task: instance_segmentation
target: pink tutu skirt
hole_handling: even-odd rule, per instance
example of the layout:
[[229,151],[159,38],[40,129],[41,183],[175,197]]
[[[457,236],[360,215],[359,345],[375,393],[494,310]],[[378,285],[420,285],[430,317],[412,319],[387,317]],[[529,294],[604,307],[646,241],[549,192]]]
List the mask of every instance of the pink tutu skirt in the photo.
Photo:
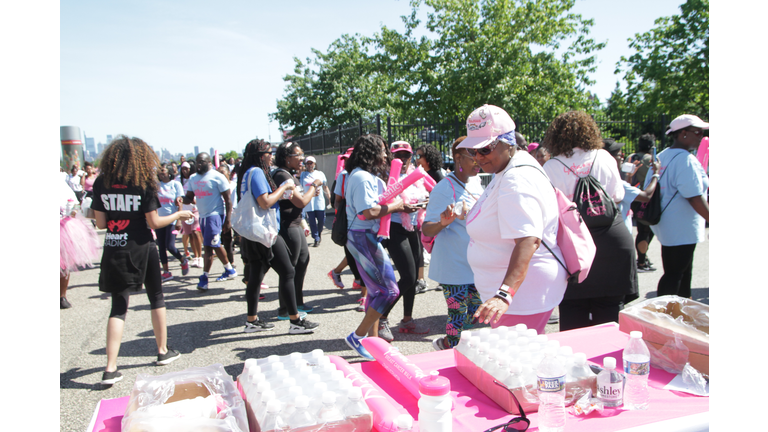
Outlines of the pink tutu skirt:
[[93,267],[93,262],[99,258],[101,254],[101,250],[97,233],[90,225],[87,220],[69,217],[65,217],[60,220],[60,271],[62,276],[66,276],[69,272],[77,270],[78,267]]

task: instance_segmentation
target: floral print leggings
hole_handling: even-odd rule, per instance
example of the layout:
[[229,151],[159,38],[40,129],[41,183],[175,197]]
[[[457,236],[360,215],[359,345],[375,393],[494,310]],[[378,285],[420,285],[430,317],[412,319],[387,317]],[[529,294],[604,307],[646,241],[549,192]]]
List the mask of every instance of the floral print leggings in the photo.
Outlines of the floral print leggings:
[[448,308],[448,317],[446,325],[446,341],[451,349],[459,343],[461,331],[468,330],[473,327],[472,323],[474,314],[482,303],[482,302],[474,284],[458,285],[453,285],[441,284],[443,292]]

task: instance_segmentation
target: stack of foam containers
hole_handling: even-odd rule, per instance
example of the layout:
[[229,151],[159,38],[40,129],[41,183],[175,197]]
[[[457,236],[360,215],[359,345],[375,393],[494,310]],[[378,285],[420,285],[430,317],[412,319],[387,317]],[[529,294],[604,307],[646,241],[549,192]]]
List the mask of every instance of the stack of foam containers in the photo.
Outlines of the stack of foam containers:
[[[547,336],[537,334],[536,329],[528,329],[524,323],[513,327],[483,328],[478,330],[462,332],[460,341],[455,349],[460,372],[466,375],[475,373],[476,377],[485,382],[478,386],[481,390],[495,393],[493,380],[503,383],[507,388],[515,390],[515,394],[523,405],[524,409],[537,409],[538,403],[537,394],[535,390],[537,381],[536,370],[544,355],[545,347],[554,348],[567,370],[566,382],[571,384],[571,399],[585,393],[583,387],[591,386],[594,394],[595,375],[586,364],[586,356],[582,353],[575,353],[570,346],[561,346],[557,340],[549,340]],[[488,376],[469,369],[467,360],[476,368],[485,372]]]
[[[238,378],[249,413],[249,422],[256,422],[262,424],[267,413],[267,407],[273,399],[281,402],[279,415],[284,421],[288,431],[298,430],[290,425],[289,420],[296,409],[295,403],[299,395],[306,396],[309,400],[308,410],[314,417],[323,405],[323,399],[329,399],[327,393],[335,393],[336,408],[343,413],[345,406],[349,400],[350,390],[353,385],[351,380],[345,377],[343,372],[336,367],[320,348],[306,353],[294,352],[285,356],[272,355],[264,358],[246,360],[243,372]],[[351,422],[346,420],[333,426],[333,430],[343,431],[355,429]],[[368,412],[368,419],[355,419],[355,424],[370,424],[372,415]],[[301,430],[313,430],[313,427],[302,427]],[[317,428],[324,425],[318,421]]]

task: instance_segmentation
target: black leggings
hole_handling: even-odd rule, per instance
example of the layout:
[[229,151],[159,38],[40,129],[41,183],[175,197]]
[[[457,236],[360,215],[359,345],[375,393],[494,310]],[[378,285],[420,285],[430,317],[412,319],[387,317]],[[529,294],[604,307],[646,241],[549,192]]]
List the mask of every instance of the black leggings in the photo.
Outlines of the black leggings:
[[559,330],[563,331],[586,327],[611,322],[618,322],[619,316],[619,312],[623,309],[625,295],[620,296],[574,299],[563,299],[559,306]]
[[[258,308],[258,299],[260,294],[261,284],[266,273],[270,267],[275,270],[279,277],[278,291],[280,304],[285,304],[289,315],[297,315],[298,311],[296,301],[294,284],[295,274],[294,268],[290,259],[290,252],[282,237],[278,235],[275,243],[271,248],[274,256],[269,263],[269,266],[265,265],[262,260],[253,259],[249,255],[248,260],[248,283],[246,289],[246,296],[248,316],[256,316]],[[248,242],[253,243],[249,240],[242,238],[243,249],[251,250]]]
[[224,247],[228,262],[234,266],[233,255],[234,248],[233,243],[233,231],[234,230],[230,229],[225,231],[223,230],[220,236],[222,246]]
[[[415,289],[417,281],[419,265],[422,260],[420,243],[418,230],[410,231],[407,230],[399,223],[392,222],[390,230],[390,237],[387,243],[387,248],[394,265],[400,276],[398,282],[398,286],[400,293],[395,301],[385,309],[382,318],[386,319],[394,306],[401,297],[403,297],[404,316],[412,316],[415,299]],[[403,217],[408,217],[404,213]]]
[[646,254],[642,254],[637,247],[640,242],[645,241],[649,245],[654,236],[653,232],[650,226],[638,221],[636,224],[638,234],[637,234],[635,242],[635,246],[637,254],[638,262],[644,263],[646,259]]
[[181,262],[184,262],[181,253],[176,249],[175,242],[176,237],[173,233],[174,225],[170,225],[165,227],[157,229],[155,231],[157,238],[157,243],[159,251],[159,257],[160,261],[163,265],[167,265],[168,260],[166,251],[170,252],[173,256]]
[[[303,291],[303,285],[310,258],[308,246],[303,228],[299,226],[289,226],[280,230],[279,236],[283,237],[290,253],[290,262],[295,271],[294,284],[296,306],[304,306]],[[280,299],[278,313],[284,315],[287,311],[286,306],[281,296]]]
[[[152,310],[165,307],[162,285],[160,268],[157,264],[158,258],[158,252],[155,246],[149,248],[149,256],[145,273],[144,287],[146,288],[148,299]],[[124,321],[127,313],[130,295],[133,290],[130,287],[120,292],[111,292],[111,309],[109,317],[113,317],[118,318]]]
[[365,286],[365,283],[361,277],[354,257],[349,251],[346,245],[344,245],[344,251],[347,262],[347,264],[352,272],[356,281],[363,286]]
[[672,246],[662,246],[661,251],[664,273],[658,282],[657,291],[657,296],[670,295],[676,295],[686,298],[691,298],[692,267],[695,248],[696,244]]

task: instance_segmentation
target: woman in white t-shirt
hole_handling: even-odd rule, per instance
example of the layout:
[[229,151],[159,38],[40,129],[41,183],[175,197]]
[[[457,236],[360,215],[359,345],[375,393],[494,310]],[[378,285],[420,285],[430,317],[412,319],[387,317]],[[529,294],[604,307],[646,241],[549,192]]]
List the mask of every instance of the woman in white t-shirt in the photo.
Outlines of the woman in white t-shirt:
[[504,110],[491,104],[474,110],[467,120],[467,137],[457,148],[466,148],[483,171],[496,174],[479,199],[466,216],[466,225],[469,236],[468,260],[474,274],[475,285],[483,303],[474,315],[478,320],[494,327],[524,324],[542,334],[553,309],[561,300],[565,291],[567,274],[559,263],[563,258],[556,241],[559,213],[555,193],[548,179],[534,158],[527,153],[516,148],[515,124]]
[[[618,322],[618,315],[626,300],[638,298],[634,241],[624,225],[621,217],[616,216],[608,226],[589,228],[596,247],[596,254],[588,276],[582,283],[569,282],[564,298],[559,307],[561,331],[590,326],[613,321]],[[599,128],[590,115],[581,111],[572,111],[559,115],[549,127],[542,144],[551,154],[551,158],[543,166],[553,185],[564,193],[569,199],[574,200],[575,188],[579,178],[589,175],[596,178],[607,194],[617,203],[623,200],[625,192],[621,176],[615,159],[604,148]]]

